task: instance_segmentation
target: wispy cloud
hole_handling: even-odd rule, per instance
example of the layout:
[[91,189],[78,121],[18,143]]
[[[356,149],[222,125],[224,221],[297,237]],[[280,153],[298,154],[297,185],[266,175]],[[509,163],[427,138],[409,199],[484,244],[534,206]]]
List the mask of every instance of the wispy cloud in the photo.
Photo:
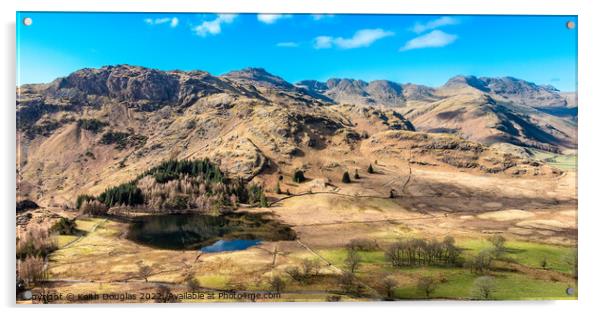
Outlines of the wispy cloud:
[[314,21],[318,21],[327,19],[334,18],[335,15],[333,14],[311,14],[311,16]]
[[436,29],[444,26],[453,25],[459,24],[459,20],[455,18],[446,16],[433,20],[425,22],[427,23],[416,22],[412,29],[413,32],[418,34],[427,31]]
[[414,38],[406,42],[404,46],[400,48],[400,51],[406,51],[415,49],[435,47],[443,47],[449,45],[457,40],[458,36],[453,34],[449,34],[439,30],[435,30],[428,33]]
[[261,22],[267,24],[273,24],[282,19],[292,18],[292,15],[288,14],[257,14],[257,20]]
[[277,47],[294,48],[299,46],[299,43],[295,42],[280,42],[276,44]]
[[179,19],[176,17],[165,17],[161,18],[157,18],[153,19],[149,18],[145,19],[144,22],[149,25],[158,25],[165,24],[169,23],[169,26],[173,28],[177,27],[179,23]]
[[325,36],[319,36],[314,39],[314,48],[319,49],[326,49],[335,46],[342,49],[349,49],[363,47],[367,47],[371,45],[376,41],[386,37],[394,35],[395,33],[381,29],[362,29],[355,32],[353,36],[349,38]]
[[216,18],[212,20],[204,21],[199,25],[193,27],[193,31],[198,35],[204,37],[208,35],[216,35],[221,33],[222,28],[222,24],[228,24],[232,23],[237,16],[236,14],[218,14]]

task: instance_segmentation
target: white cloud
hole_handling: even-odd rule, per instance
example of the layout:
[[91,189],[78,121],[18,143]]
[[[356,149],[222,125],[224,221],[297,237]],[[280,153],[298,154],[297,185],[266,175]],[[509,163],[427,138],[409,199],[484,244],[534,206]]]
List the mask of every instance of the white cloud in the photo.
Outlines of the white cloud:
[[314,21],[325,20],[325,19],[334,18],[334,14],[313,14],[311,15]]
[[204,21],[199,25],[193,27],[193,29],[197,35],[204,37],[208,35],[216,35],[221,33],[222,28],[222,24],[229,24],[233,22],[237,15],[235,14],[218,14],[214,20]]
[[329,36],[319,36],[314,39],[314,48],[319,49],[328,48],[332,48],[333,38]]
[[383,38],[394,35],[394,33],[389,31],[385,31],[381,29],[363,29],[358,31],[350,38],[336,37],[336,38],[329,36],[319,36],[314,39],[314,48],[319,49],[330,48],[334,46],[343,49],[349,49],[363,47],[368,47],[376,41]]
[[406,51],[414,49],[426,48],[433,47],[443,47],[449,45],[457,40],[458,36],[453,34],[449,34],[439,30],[435,30],[423,35],[419,36],[410,40],[406,42],[404,46],[400,48],[400,51]]
[[429,21],[425,23],[416,22],[414,26],[412,27],[412,31],[415,33],[422,33],[426,31],[432,30],[443,26],[459,24],[459,20],[455,18],[445,16],[434,20]]
[[145,23],[151,25],[159,25],[169,23],[170,27],[174,28],[175,27],[179,24],[179,19],[176,17],[162,17],[164,18],[159,18],[151,19],[153,18],[148,18],[144,20]]
[[277,47],[281,47],[292,48],[298,47],[300,45],[296,42],[280,42],[276,44]]
[[257,20],[261,22],[267,24],[273,24],[279,20],[282,19],[291,18],[292,16],[293,15],[285,14],[257,14]]

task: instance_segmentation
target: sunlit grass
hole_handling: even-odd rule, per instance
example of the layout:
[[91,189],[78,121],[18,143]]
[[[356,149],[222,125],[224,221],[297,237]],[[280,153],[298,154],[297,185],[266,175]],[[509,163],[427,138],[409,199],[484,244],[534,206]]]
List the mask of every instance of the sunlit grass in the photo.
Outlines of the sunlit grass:
[[[545,268],[566,273],[572,273],[572,263],[574,259],[575,251],[575,247],[569,247],[521,241],[508,241],[505,246],[508,250],[504,253],[504,257],[515,261],[520,264],[534,268],[541,268],[544,258],[547,264]],[[457,245],[462,248],[465,256],[475,255],[482,250],[492,247],[491,243],[484,239],[470,239],[466,240],[458,240]]]
[[577,155],[573,154],[569,155],[556,154],[548,152],[537,150],[532,150],[534,153],[534,158],[545,162],[549,165],[563,170],[575,170],[577,167]]
[[[493,275],[495,287],[492,299],[499,300],[531,300],[544,299],[548,300],[553,299],[576,299],[577,295],[570,296],[566,294],[567,287],[571,287],[576,288],[574,283],[568,284],[561,282],[557,282],[535,279],[528,276],[516,273],[496,273]],[[437,284],[435,292],[431,296],[431,298],[465,299],[473,299],[472,294],[473,283],[480,275],[472,274],[464,269],[458,268],[440,268],[422,267],[424,268],[400,269],[403,273],[411,273],[414,277],[425,276],[431,276],[436,280]],[[417,289],[415,282],[407,284],[402,284],[395,291],[396,298],[401,299],[426,299],[425,294]],[[444,281],[440,280],[444,277]]]

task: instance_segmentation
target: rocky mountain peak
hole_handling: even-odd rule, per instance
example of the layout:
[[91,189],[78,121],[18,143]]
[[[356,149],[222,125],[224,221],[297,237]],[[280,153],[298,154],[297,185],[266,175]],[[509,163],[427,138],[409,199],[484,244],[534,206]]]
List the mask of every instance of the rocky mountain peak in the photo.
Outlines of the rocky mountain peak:
[[474,76],[470,75],[470,76],[459,75],[451,78],[444,84],[443,88],[460,88],[466,86],[471,87],[483,92],[489,92],[489,87],[488,89],[487,84],[480,79]]
[[292,90],[296,89],[293,85],[282,78],[278,76],[272,74],[267,71],[263,68],[255,68],[250,67],[228,72],[220,77],[225,78],[235,81],[240,82],[247,83],[268,88],[292,89]]

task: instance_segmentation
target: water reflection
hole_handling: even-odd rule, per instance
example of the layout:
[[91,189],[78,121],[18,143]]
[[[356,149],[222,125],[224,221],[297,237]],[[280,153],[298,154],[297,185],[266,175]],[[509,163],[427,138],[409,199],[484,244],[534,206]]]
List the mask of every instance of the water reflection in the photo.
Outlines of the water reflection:
[[[199,249],[210,245],[209,251],[222,247],[237,250],[245,249],[261,241],[295,240],[295,232],[288,226],[267,218],[262,214],[238,213],[218,216],[185,214],[160,215],[143,217],[130,225],[128,235],[129,239],[142,244],[164,249]],[[219,240],[223,242],[218,244]]]
[[231,251],[244,250],[250,247],[260,244],[262,240],[244,240],[237,239],[233,240],[219,240],[212,245],[201,248],[201,252],[210,253]]

